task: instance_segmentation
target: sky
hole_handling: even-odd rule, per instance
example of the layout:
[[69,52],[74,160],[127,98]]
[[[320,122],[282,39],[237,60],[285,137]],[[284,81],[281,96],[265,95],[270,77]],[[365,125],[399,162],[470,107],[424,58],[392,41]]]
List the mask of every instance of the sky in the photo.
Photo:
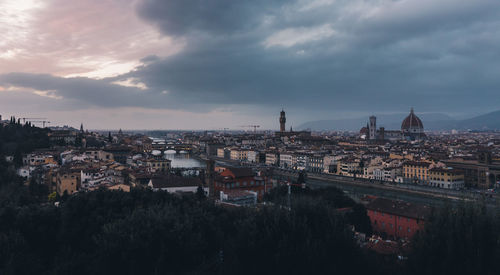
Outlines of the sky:
[[45,117],[54,125],[84,126],[91,129],[245,129],[240,126],[258,124],[263,129],[277,129],[279,113],[283,107],[287,113],[287,126],[297,126],[306,121],[367,116],[373,114],[407,113],[412,106],[417,113],[442,113],[457,117],[464,117],[500,110],[500,1],[496,0],[255,0],[249,1],[215,0],[0,0],[0,112],[3,116],[32,117]]

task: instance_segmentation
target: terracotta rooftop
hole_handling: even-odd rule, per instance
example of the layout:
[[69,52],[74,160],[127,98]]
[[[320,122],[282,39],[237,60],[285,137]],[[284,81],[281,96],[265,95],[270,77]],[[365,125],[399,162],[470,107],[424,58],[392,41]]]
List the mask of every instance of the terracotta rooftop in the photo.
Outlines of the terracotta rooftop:
[[247,177],[253,177],[254,175],[254,173],[252,169],[250,168],[235,168],[231,167],[226,169],[227,170],[234,174],[236,178]]
[[391,200],[382,198],[377,198],[371,202],[366,205],[366,209],[392,214],[394,215],[417,219],[424,220],[428,218],[431,212],[431,208],[429,206],[420,204],[415,204],[402,201]]
[[423,129],[423,124],[421,120],[414,114],[413,108],[412,108],[409,115],[403,120],[401,127],[402,130],[409,129],[418,128]]

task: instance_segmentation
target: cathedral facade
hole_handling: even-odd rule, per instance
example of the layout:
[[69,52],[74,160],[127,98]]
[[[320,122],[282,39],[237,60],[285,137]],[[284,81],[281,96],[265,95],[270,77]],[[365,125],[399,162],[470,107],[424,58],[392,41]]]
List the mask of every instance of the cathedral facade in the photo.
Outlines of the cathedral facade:
[[412,141],[425,139],[424,127],[422,121],[415,114],[413,108],[411,108],[410,113],[402,122],[400,130],[385,130],[384,126],[377,129],[375,116],[371,116],[367,125],[360,130],[360,137],[368,140],[377,141],[391,140],[389,141],[405,140]]

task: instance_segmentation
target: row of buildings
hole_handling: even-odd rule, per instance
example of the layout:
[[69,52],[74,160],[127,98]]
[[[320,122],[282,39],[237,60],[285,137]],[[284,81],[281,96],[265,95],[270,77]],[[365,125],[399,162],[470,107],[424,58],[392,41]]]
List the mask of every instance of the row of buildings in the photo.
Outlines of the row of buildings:
[[440,188],[459,189],[468,188],[488,189],[498,187],[500,180],[500,140],[497,133],[425,133],[422,122],[412,109],[402,123],[401,130],[391,131],[376,128],[376,117],[371,117],[368,126],[361,130],[361,135],[336,132],[297,132],[285,130],[286,117],[283,110],[279,116],[280,132],[257,134],[231,134],[213,133],[199,139],[200,149],[206,156],[233,161],[242,164],[261,166],[279,167],[284,169],[303,170],[315,173],[324,173],[382,181],[417,184]]
[[[23,160],[23,165],[17,169],[18,175],[26,179],[27,183],[45,184],[51,192],[55,192],[60,195],[70,195],[80,192],[87,192],[102,188],[117,190],[128,191],[132,188],[149,188],[155,191],[163,190],[173,193],[197,192],[201,189],[207,196],[211,195],[219,197],[221,202],[236,205],[247,204],[261,199],[266,192],[276,186],[277,182],[269,177],[265,168],[260,169],[223,167],[213,167],[208,171],[202,167],[194,168],[199,174],[187,176],[182,174],[182,168],[179,170],[172,168],[171,162],[162,151],[155,150],[156,143],[151,139],[142,135],[127,135],[120,133],[110,138],[101,134],[100,138],[104,145],[102,148],[77,148],[72,145],[58,146],[45,150],[40,150],[24,155]],[[213,173],[213,184],[209,186],[205,173]]]
[[431,187],[455,189],[468,188],[488,189],[498,187],[500,179],[500,136],[496,133],[424,133],[422,121],[412,111],[403,121],[402,128],[399,132],[403,138],[390,138],[392,134],[387,135],[385,129],[376,129],[376,118],[371,118],[368,127],[362,133],[366,132],[367,136],[343,132],[330,132],[286,131],[286,117],[283,110],[279,115],[280,131],[257,132],[195,131],[170,131],[165,134],[169,142],[156,142],[144,135],[124,134],[120,131],[109,135],[84,131],[82,126],[80,130],[68,129],[59,129],[49,134],[54,137],[75,137],[74,141],[64,139],[52,140],[56,145],[60,142],[67,144],[51,152],[40,152],[39,156],[27,157],[28,161],[18,171],[21,176],[28,178],[37,173],[37,166],[43,166],[45,170],[56,170],[60,167],[76,166],[82,163],[88,166],[89,171],[97,171],[84,178],[83,182],[88,181],[92,183],[121,183],[116,178],[118,173],[108,171],[109,167],[117,163],[123,166],[124,184],[133,183],[137,180],[147,185],[150,179],[149,174],[163,173],[170,168],[169,162],[161,155],[155,155],[155,152],[171,149],[178,151],[187,151],[209,158],[232,161],[238,165],[242,164],[256,168],[277,167],[284,169],[303,170],[312,173],[333,174],[348,177],[364,178],[369,180],[426,185]]
[[[380,181],[422,184],[440,188],[455,189],[461,189],[465,187],[465,170],[448,166],[443,162],[427,160],[421,161],[414,161],[410,159],[405,159],[398,155],[390,155],[387,157],[378,156],[370,158],[365,158],[346,155],[337,155],[333,154],[295,151],[275,152],[260,152],[252,150],[247,150],[239,148],[227,149],[220,148],[218,152],[217,156],[235,161],[247,162],[252,164],[259,163],[273,167],[278,167],[285,169],[303,170],[308,172],[317,173],[334,174],[349,177],[354,177]],[[229,151],[229,158],[227,158],[227,151]]]

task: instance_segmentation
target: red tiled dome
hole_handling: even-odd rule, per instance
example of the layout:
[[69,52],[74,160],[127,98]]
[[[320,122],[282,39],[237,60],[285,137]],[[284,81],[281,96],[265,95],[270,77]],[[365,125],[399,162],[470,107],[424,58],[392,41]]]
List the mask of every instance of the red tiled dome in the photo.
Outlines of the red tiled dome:
[[401,130],[403,131],[413,129],[419,129],[423,130],[423,124],[421,120],[414,114],[413,108],[412,108],[410,113],[403,121],[401,126]]

